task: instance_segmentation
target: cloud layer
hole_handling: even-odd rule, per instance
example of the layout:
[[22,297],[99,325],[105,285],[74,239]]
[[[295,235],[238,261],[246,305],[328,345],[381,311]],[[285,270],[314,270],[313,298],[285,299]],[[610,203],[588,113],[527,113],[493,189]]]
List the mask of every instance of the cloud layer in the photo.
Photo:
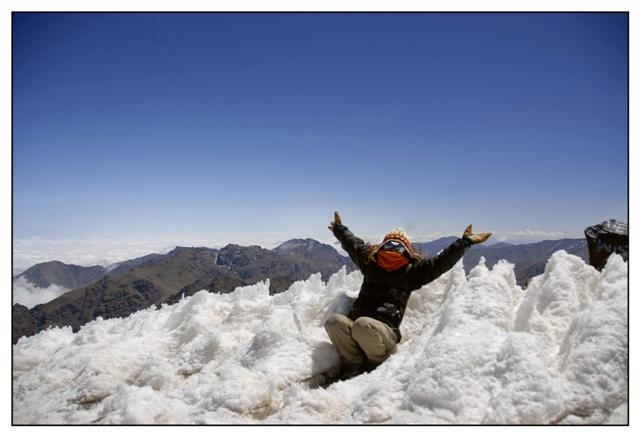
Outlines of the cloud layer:
[[29,308],[31,308],[39,304],[46,303],[67,292],[70,289],[57,285],[53,284],[45,288],[40,288],[29,282],[23,277],[19,277],[13,281],[13,303],[21,304]]

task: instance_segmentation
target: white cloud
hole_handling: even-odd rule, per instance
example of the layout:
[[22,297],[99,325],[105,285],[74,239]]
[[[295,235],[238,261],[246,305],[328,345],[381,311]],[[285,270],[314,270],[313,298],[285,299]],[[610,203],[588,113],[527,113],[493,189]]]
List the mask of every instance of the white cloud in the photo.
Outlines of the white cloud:
[[525,230],[513,230],[497,231],[493,233],[493,238],[498,241],[516,241],[529,242],[547,240],[551,240],[567,238],[575,238],[577,237],[572,237],[561,231],[548,231],[527,229]]
[[13,303],[18,303],[30,308],[40,304],[48,302],[70,290],[68,288],[53,284],[45,288],[40,288],[29,282],[23,277],[19,277],[13,281]]
[[170,244],[168,241],[139,239],[120,240],[92,237],[85,239],[47,239],[35,237],[23,239],[13,239],[13,274],[15,275],[38,263],[56,260],[69,264],[73,264],[85,266],[98,265],[106,266],[118,262],[156,252],[168,251],[175,247],[166,247]]

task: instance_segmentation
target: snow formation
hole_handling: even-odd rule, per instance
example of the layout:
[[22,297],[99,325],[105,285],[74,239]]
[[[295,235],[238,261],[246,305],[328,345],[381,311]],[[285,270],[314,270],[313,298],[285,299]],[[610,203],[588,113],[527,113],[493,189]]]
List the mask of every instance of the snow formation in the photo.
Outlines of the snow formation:
[[230,294],[213,294],[202,291],[172,306],[144,310],[123,319],[96,320],[73,334],[70,328],[54,328],[20,340],[13,350],[13,423],[116,424],[186,423],[231,424],[266,423],[307,424],[380,423],[395,424],[541,424],[628,423],[628,358],[627,263],[614,254],[601,274],[576,257],[560,250],[551,257],[543,274],[533,279],[525,291],[516,285],[513,266],[503,260],[490,269],[482,261],[465,276],[461,261],[449,272],[411,295],[402,328],[404,339],[394,354],[374,371],[326,388],[310,389],[302,381],[313,373],[335,366],[340,360],[323,329],[323,322],[332,312],[346,312],[362,281],[361,273],[341,270],[323,284],[319,274],[294,284],[286,292],[270,297],[267,282],[240,288]]

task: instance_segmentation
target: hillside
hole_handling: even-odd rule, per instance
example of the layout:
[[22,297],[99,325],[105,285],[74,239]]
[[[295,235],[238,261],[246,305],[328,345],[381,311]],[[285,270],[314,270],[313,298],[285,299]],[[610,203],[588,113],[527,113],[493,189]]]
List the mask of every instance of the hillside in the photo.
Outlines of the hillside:
[[59,261],[51,261],[37,264],[18,275],[16,278],[23,278],[40,288],[46,288],[53,284],[61,286],[67,289],[71,289],[80,288],[95,282],[107,273],[107,268],[100,266],[96,266],[86,267],[63,263]]
[[350,262],[329,246],[318,243],[310,250],[298,247],[294,248],[280,247],[272,251],[255,246],[228,245],[221,249],[197,248],[177,248],[165,255],[153,256],[120,274],[117,268],[91,285],[70,291],[49,302],[27,309],[20,305],[14,305],[12,338],[14,343],[24,335],[32,335],[50,326],[62,326],[69,325],[75,330],[86,323],[100,317],[105,318],[122,317],[147,307],[164,303],[172,303],[203,289],[224,293],[232,291],[239,286],[252,284],[270,278],[272,282],[271,289],[273,293],[283,291],[295,281],[319,271],[326,277]]

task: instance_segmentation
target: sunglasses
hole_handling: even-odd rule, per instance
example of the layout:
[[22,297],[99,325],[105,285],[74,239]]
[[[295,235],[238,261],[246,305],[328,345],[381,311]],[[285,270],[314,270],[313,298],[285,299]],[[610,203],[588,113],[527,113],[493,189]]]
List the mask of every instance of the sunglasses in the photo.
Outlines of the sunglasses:
[[399,242],[395,241],[388,241],[380,248],[386,251],[395,251],[399,253],[403,253],[406,250],[403,244]]

